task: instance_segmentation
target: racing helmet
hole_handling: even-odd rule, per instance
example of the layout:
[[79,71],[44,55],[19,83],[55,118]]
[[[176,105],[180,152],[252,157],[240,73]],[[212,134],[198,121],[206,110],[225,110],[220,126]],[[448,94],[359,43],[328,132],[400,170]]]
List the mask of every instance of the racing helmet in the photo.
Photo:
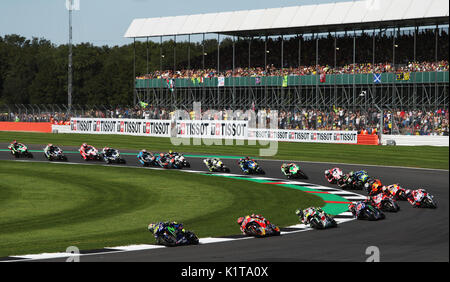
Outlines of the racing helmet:
[[169,154],[172,154],[174,152],[171,150],[169,150]]
[[150,223],[148,226],[148,230],[153,233],[155,229],[156,225],[155,223]]
[[297,216],[302,217],[303,217],[304,213],[303,215],[303,210],[301,209],[297,209],[295,212]]
[[325,170],[324,174],[326,175],[324,176],[328,176],[330,173],[330,171],[329,170]]
[[140,152],[147,153],[147,151],[148,150],[144,149]]
[[86,148],[87,146],[86,142],[85,144],[84,142],[82,145],[83,148]]
[[15,140],[13,140],[13,144],[16,145],[18,142]]
[[382,183],[381,182],[379,179],[375,179],[372,184],[372,189],[377,189],[382,187]]
[[160,153],[160,157],[164,157],[164,153]]
[[53,144],[48,144],[49,147],[53,147]]
[[237,224],[239,225],[243,225],[242,224],[244,220],[244,217],[239,217],[237,220]]

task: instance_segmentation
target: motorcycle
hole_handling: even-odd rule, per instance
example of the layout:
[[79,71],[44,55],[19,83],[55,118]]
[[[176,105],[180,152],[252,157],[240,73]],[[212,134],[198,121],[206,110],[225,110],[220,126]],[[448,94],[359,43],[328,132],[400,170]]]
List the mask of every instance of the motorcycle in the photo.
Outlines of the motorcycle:
[[262,169],[256,161],[252,160],[248,160],[247,162],[247,166],[246,168],[244,162],[241,162],[239,163],[241,168],[245,175],[246,174],[265,174],[264,170]]
[[371,202],[378,208],[385,212],[398,212],[400,209],[400,207],[396,201],[391,197],[385,194],[379,194],[370,198]]
[[66,156],[64,155],[62,150],[58,147],[54,147],[53,151],[47,150],[47,152],[44,148],[44,155],[49,161],[58,160],[66,161],[68,160]]
[[174,159],[170,159],[166,157],[162,158],[163,157],[159,156],[156,159],[156,164],[162,168],[166,168],[166,169],[170,167],[171,167],[170,161]]
[[280,235],[280,228],[276,226],[273,224],[267,224],[261,221],[252,221],[248,223],[247,224],[245,228],[245,234],[249,236],[260,237],[272,236],[276,236]]
[[199,243],[199,239],[198,238],[193,232],[187,231],[184,232],[175,228],[171,226],[167,226],[164,230],[160,230],[158,235],[156,239],[157,244],[159,244],[171,247],[175,246],[186,245],[195,245]]
[[[373,221],[385,219],[385,215],[384,214],[381,210],[374,206],[366,202],[359,202],[355,204],[355,209],[359,209],[360,211],[358,217],[357,215],[357,219],[362,220],[366,220]],[[352,209],[351,211],[355,216],[356,214],[356,210]]]
[[208,159],[204,159],[203,161],[211,173],[212,172],[221,172],[230,173],[231,169],[224,165],[224,164],[221,160],[217,159],[216,162],[211,162],[211,165],[208,161]]
[[144,167],[153,166],[157,165],[156,161],[156,157],[153,154],[149,153],[147,154],[140,154],[137,156],[138,160]]
[[181,168],[186,167],[186,168],[190,168],[190,164],[183,155],[176,155],[174,158],[175,161],[177,166]]
[[395,184],[385,187],[384,192],[384,193],[391,196],[396,200],[399,201],[405,201],[407,200],[406,191],[405,189],[396,184]]
[[340,189],[355,189],[354,187],[352,178],[347,174],[337,180],[337,184]]
[[29,158],[33,158],[33,156],[31,152],[29,152],[27,147],[23,144],[18,143],[18,148],[17,148],[12,144],[8,146],[8,148],[11,152],[12,155],[16,158],[24,157]]
[[86,161],[93,160],[101,160],[101,156],[99,154],[97,149],[93,147],[89,147],[85,152],[84,154],[81,149],[79,150],[82,158]]
[[338,168],[333,168],[335,169],[332,169],[325,171],[325,177],[327,181],[331,184],[337,184],[339,180],[343,177],[343,172],[342,170]]
[[423,208],[429,208],[433,209],[437,208],[437,204],[433,196],[426,191],[422,189],[418,189],[416,194],[413,198],[412,192],[408,193],[408,198],[414,201],[415,203],[414,207]]
[[[308,179],[308,176],[302,171],[298,165],[294,164],[283,164],[281,168],[282,173],[289,179]],[[288,171],[286,173],[285,167],[288,167]]]
[[114,149],[110,149],[110,154],[107,154],[104,150],[101,155],[101,156],[106,163],[109,164],[113,163],[122,164],[126,164],[126,160],[122,158],[121,159],[120,153],[118,150]]
[[325,213],[319,214],[317,213],[313,215],[309,222],[310,223],[310,227],[316,229],[324,229],[328,228],[337,227],[337,222],[331,217]]

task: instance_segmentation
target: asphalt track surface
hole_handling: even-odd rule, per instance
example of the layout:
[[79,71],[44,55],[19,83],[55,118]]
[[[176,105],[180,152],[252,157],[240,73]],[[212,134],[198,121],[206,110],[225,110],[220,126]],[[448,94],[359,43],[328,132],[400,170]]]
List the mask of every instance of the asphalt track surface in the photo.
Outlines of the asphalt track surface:
[[[443,170],[416,169],[319,163],[297,162],[309,177],[308,182],[333,187],[325,179],[323,174],[325,170],[337,166],[347,171],[365,169],[370,176],[379,177],[384,184],[398,183],[403,187],[412,189],[425,188],[434,196],[438,205],[438,209],[415,209],[407,202],[400,202],[401,210],[397,213],[386,213],[386,220],[372,222],[355,220],[341,225],[336,229],[310,231],[283,235],[278,237],[234,241],[192,246],[135,251],[119,253],[103,253],[79,257],[84,262],[98,261],[163,262],[169,261],[184,262],[267,262],[292,261],[296,262],[307,261],[346,261],[363,262],[367,259],[366,250],[370,245],[380,248],[380,261],[449,261],[449,171]],[[280,169],[282,161],[263,160],[259,162],[266,172],[266,176],[283,179]],[[192,170],[206,170],[201,158],[188,158]],[[237,164],[237,160],[223,159],[224,163],[231,168],[231,173],[241,174]],[[78,154],[68,154],[69,162],[86,163]],[[139,166],[135,156],[126,155],[127,166]],[[0,152],[0,160],[14,160],[9,152]],[[34,153],[34,161],[46,161],[41,153]],[[43,146],[30,145],[29,150],[40,150]],[[63,147],[64,151],[75,151],[79,148]],[[66,261],[64,258],[42,260],[45,261]],[[1,148],[6,148],[8,144],[0,144]],[[353,191],[362,195],[364,191]],[[132,151],[122,150],[123,153]]]

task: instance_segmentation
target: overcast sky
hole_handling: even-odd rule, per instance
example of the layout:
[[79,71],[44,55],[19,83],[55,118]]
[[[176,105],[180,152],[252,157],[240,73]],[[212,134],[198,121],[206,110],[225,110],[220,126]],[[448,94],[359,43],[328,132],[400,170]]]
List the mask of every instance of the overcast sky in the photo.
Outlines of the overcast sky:
[[[89,42],[95,45],[121,45],[131,43],[131,39],[122,38],[134,18],[186,15],[202,13],[282,7],[320,3],[343,2],[344,0],[257,0],[228,0],[222,1],[212,0],[178,0],[168,1],[146,0],[80,0],[80,11],[74,11],[73,22],[73,35],[74,43]],[[66,44],[68,40],[68,12],[66,8],[65,0],[0,0],[0,37],[9,34],[18,34],[27,38],[36,37],[42,37],[51,41],[56,44]]]

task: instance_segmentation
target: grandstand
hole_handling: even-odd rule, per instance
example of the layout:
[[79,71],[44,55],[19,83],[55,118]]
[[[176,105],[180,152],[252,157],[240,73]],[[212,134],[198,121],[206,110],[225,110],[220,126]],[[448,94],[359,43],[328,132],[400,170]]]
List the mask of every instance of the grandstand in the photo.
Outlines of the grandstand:
[[[170,109],[181,108],[190,109],[193,102],[202,102],[203,108],[218,109],[259,109],[268,108],[289,111],[306,108],[327,109],[338,107],[367,112],[371,109],[427,109],[449,108],[448,41],[449,3],[444,0],[423,1],[419,0],[366,0],[279,8],[140,19],[133,20],[124,36],[134,41],[154,39],[173,41],[173,63],[163,59],[166,51],[160,50],[160,69],[152,72],[135,74],[134,104],[141,100],[155,107]],[[179,60],[176,54],[177,39],[185,37],[189,45],[193,36],[201,36],[203,48],[205,44],[205,35],[217,36],[215,52],[206,53],[204,48],[201,56],[191,58],[189,50],[186,57]]]

